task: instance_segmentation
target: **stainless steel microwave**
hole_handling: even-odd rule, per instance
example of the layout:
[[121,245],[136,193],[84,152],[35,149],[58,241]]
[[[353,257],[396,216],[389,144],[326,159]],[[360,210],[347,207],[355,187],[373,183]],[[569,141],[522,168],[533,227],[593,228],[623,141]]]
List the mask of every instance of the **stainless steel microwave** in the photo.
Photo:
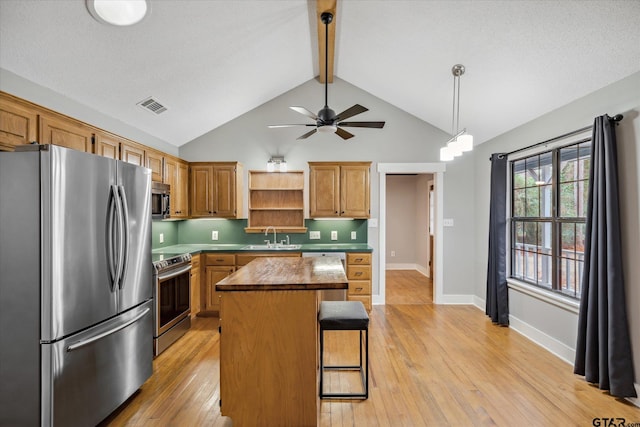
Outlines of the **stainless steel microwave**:
[[165,219],[170,218],[170,185],[156,182],[152,182],[151,199],[151,203],[152,219]]

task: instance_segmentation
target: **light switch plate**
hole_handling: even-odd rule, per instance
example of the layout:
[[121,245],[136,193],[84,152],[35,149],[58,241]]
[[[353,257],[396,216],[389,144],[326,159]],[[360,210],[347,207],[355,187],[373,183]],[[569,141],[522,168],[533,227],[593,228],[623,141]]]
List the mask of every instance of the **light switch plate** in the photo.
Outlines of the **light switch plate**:
[[454,225],[454,219],[452,218],[444,218],[443,221],[443,226],[446,227],[453,227]]
[[310,231],[309,234],[309,239],[312,240],[316,240],[321,238],[320,231]]
[[378,219],[376,218],[370,218],[372,219],[368,219],[368,227],[373,228],[379,227],[378,226]]
[[356,240],[357,239],[357,235],[356,231],[351,231],[351,238],[352,240]]
[[165,234],[161,233],[159,235],[159,243],[163,243],[164,241],[164,235]]
[[338,235],[337,231],[333,230],[332,232],[331,230],[331,240],[338,240]]
[[218,240],[218,231],[216,230],[212,230],[211,237],[211,239],[215,241],[216,240]]

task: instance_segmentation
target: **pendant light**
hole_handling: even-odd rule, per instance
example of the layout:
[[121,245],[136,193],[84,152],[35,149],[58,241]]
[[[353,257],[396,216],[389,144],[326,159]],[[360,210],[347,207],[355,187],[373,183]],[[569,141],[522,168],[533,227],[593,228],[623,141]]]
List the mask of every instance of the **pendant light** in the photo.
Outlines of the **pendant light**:
[[449,161],[465,152],[473,150],[473,136],[466,132],[466,128],[461,131],[459,130],[460,88],[460,76],[465,73],[465,67],[461,64],[457,64],[452,67],[452,72],[454,80],[453,94],[452,129],[452,137],[445,146],[440,149],[440,161]]

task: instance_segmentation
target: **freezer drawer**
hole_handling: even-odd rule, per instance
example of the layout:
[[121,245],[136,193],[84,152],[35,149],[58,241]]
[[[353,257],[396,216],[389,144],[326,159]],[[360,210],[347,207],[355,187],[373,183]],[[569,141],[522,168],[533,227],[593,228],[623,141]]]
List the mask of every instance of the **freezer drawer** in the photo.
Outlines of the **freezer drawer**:
[[55,343],[42,345],[42,425],[64,426],[79,425],[96,425],[113,411],[138,389],[152,375],[153,343],[153,329],[152,302],[149,301],[99,325]]

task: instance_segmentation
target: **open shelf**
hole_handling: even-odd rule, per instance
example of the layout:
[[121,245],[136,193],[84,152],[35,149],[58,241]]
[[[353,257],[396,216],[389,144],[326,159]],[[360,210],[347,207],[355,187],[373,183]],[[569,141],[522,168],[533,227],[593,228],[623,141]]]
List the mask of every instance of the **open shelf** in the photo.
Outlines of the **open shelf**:
[[248,225],[245,229],[246,233],[263,232],[269,226],[275,227],[279,231],[284,231],[292,233],[303,233],[307,231],[304,225],[304,173],[301,171],[281,172],[249,171],[249,198]]

